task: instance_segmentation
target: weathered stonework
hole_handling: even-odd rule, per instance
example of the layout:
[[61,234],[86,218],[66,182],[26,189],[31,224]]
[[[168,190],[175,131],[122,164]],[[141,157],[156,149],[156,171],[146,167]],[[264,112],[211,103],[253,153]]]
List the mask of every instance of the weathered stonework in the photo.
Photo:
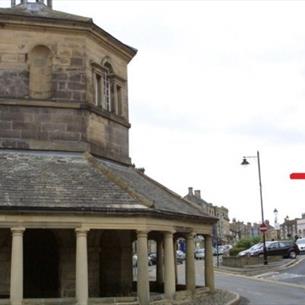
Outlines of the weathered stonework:
[[[132,55],[126,56],[125,46],[116,46],[116,50],[97,34],[86,28],[85,24],[69,25],[70,29],[60,23],[47,22],[42,26],[38,21],[25,19],[19,20],[6,19],[6,15],[0,15],[0,20],[3,25],[0,30],[0,148],[7,148],[44,150],[89,151],[97,155],[125,163],[130,163],[128,147],[128,131],[130,126],[128,122],[127,77],[127,65]],[[94,67],[102,70],[105,63],[111,65],[112,97],[112,108],[108,110],[103,109],[105,102],[101,105],[96,104],[96,88],[94,72]],[[70,110],[68,104],[72,105]]]
[[28,96],[29,88],[28,90],[29,84],[29,75],[28,71],[12,71],[0,70],[0,97],[17,98],[24,97]]

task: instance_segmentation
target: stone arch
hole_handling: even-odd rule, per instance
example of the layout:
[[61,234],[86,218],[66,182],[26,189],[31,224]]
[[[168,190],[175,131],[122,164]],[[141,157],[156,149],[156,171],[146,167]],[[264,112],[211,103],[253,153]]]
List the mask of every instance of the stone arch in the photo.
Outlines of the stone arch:
[[29,56],[29,85],[30,97],[36,99],[47,99],[51,97],[52,85],[52,55],[51,50],[47,47],[43,45],[37,45],[30,51]]
[[60,296],[59,271],[59,258],[57,241],[55,235],[51,230],[37,229],[27,229],[24,234],[24,298],[56,298]]
[[101,61],[101,65],[105,68],[107,69],[109,74],[113,74],[114,73],[113,66],[111,59],[109,56],[105,56]]

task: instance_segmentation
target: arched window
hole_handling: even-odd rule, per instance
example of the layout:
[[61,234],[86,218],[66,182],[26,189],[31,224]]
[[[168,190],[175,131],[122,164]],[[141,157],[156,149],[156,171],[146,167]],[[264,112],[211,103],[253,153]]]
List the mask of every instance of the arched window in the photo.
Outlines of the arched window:
[[113,74],[113,70],[111,64],[108,62],[107,61],[104,65],[103,78],[103,94],[105,109],[110,112],[114,112],[114,105],[113,101],[114,97],[114,90],[113,85],[111,81],[111,75]]
[[33,48],[29,54],[29,66],[30,82],[29,86],[30,90],[30,97],[36,99],[47,99],[51,97],[52,77],[52,60],[51,51],[45,46],[41,45]]
[[125,80],[120,77],[116,75],[111,63],[110,59],[106,56],[99,65],[98,63],[91,62],[93,69],[93,76],[94,88],[95,92],[94,97],[95,105],[109,112],[116,114],[117,116],[124,117],[125,113],[124,106],[124,86]]

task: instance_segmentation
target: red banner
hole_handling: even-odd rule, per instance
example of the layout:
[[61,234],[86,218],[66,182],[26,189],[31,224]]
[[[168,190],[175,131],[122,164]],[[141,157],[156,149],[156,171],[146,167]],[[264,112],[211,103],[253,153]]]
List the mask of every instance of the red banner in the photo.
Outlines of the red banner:
[[305,179],[305,173],[293,173],[291,174],[290,175],[290,179]]

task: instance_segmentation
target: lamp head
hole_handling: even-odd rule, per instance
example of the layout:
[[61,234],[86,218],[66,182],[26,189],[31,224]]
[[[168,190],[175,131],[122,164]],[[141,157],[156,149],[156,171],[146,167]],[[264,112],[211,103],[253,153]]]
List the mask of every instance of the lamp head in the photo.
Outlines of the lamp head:
[[251,164],[247,161],[246,157],[243,157],[243,161],[242,161],[241,165],[245,166]]

